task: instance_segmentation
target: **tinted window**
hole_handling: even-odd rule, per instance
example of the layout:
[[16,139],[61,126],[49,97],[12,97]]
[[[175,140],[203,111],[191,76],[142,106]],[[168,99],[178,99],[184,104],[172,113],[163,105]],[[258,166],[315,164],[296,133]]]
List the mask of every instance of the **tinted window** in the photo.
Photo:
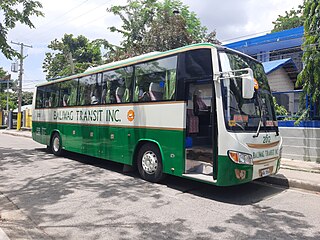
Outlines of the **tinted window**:
[[153,101],[170,100],[174,99],[175,95],[176,80],[176,76],[177,56],[170,57],[136,65],[135,74],[135,82],[134,101],[137,102]]
[[44,105],[45,100],[44,99],[45,87],[39,87],[37,88],[36,101],[36,106],[34,107],[39,108],[40,108],[44,107],[45,103]]
[[74,79],[60,83],[60,106],[75,106],[77,103],[77,95],[78,79]]
[[56,84],[51,84],[46,86],[45,89],[45,94],[44,98],[45,102],[45,107],[58,107],[59,103],[59,83],[54,83]]
[[95,73],[94,75],[86,76],[79,79],[79,104],[77,105],[82,105],[82,106],[86,105],[99,104],[100,102],[100,96],[99,91],[100,93],[99,85],[97,80],[97,76]]
[[211,50],[209,49],[197,49],[199,50],[194,50],[186,52],[183,61],[184,59],[184,69],[185,69],[183,74],[185,79],[198,79],[212,77],[213,72],[212,67]]
[[132,81],[133,67],[129,66],[131,67],[126,67],[103,73],[102,82],[102,93],[101,97],[102,99],[102,103],[117,103],[130,102],[131,100],[132,90]]

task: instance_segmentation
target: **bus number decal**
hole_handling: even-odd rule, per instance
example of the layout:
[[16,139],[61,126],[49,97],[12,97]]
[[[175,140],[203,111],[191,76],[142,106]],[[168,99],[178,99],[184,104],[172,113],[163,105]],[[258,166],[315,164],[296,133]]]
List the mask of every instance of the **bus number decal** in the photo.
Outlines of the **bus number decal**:
[[268,135],[267,135],[263,137],[263,143],[270,143],[271,141],[271,137]]

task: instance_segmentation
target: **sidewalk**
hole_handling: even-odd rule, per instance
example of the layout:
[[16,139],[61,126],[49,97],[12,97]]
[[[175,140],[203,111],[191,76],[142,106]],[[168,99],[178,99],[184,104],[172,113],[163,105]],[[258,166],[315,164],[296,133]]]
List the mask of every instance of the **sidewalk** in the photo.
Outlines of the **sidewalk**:
[[[313,191],[320,192],[320,163],[313,162],[309,162],[297,160],[293,160],[282,158],[281,161],[281,167],[279,171],[276,175],[269,176],[258,180],[259,181],[278,185],[287,187],[298,188]],[[4,130],[0,130],[0,134],[7,134],[11,135],[31,138],[31,131]]]

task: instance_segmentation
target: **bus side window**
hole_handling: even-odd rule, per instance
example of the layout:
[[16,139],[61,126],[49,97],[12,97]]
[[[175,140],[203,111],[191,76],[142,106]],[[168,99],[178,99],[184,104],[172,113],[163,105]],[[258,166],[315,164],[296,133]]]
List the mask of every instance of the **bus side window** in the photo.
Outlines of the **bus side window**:
[[102,83],[103,87],[102,94],[103,101],[108,104],[109,103],[123,103],[130,102],[131,100],[131,92],[133,67],[129,66],[130,67],[125,67],[103,73],[103,79]]
[[43,103],[44,103],[45,99],[45,95],[44,97],[45,92],[45,88],[43,87],[39,87],[37,88],[36,101],[36,108],[40,108],[45,107]]
[[135,83],[134,102],[156,101],[169,100],[173,100],[175,97],[176,73],[177,56],[168,57],[149,62],[144,63],[136,65],[135,76]]
[[175,96],[176,84],[176,69],[170,69],[172,70],[167,70],[165,74],[165,78],[164,93],[163,99],[166,100],[174,100]]
[[74,79],[66,81],[60,83],[60,106],[72,106],[76,105],[76,101],[77,87],[78,83],[77,79]]
[[46,94],[47,107],[58,107],[59,105],[59,83],[54,83],[56,84],[51,84],[46,87],[46,91],[45,96]]
[[86,76],[79,79],[79,105],[84,106],[86,105],[97,104],[99,103],[99,96],[95,96],[100,94],[98,94],[99,89],[97,81],[96,73],[92,75]]

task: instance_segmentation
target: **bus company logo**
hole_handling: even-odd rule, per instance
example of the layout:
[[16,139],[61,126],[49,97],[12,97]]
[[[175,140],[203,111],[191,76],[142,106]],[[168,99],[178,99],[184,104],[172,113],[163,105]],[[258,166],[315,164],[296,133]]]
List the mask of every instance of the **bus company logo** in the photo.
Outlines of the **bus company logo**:
[[132,122],[134,120],[135,114],[133,110],[129,110],[127,114],[127,117],[128,121]]

